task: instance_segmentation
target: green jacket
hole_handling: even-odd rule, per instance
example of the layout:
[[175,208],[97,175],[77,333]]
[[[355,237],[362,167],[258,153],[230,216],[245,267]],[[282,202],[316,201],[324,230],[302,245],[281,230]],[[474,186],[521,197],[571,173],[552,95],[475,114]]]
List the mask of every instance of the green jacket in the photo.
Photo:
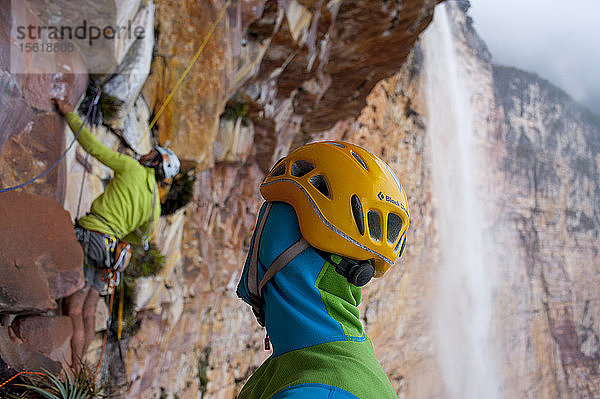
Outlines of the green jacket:
[[[109,234],[114,234],[119,238],[131,243],[142,244],[142,238],[135,230],[139,228],[142,234],[147,232],[149,238],[155,223],[160,216],[161,208],[157,191],[154,209],[153,225],[148,228],[153,200],[153,191],[157,188],[154,169],[142,166],[138,161],[129,156],[110,150],[96,139],[87,128],[83,127],[78,138],[78,142],[89,154],[114,171],[114,176],[101,195],[96,198],[91,205],[90,214],[80,218],[78,222],[83,228]],[[77,132],[82,124],[81,120],[75,112],[66,113],[66,119],[72,131]]]

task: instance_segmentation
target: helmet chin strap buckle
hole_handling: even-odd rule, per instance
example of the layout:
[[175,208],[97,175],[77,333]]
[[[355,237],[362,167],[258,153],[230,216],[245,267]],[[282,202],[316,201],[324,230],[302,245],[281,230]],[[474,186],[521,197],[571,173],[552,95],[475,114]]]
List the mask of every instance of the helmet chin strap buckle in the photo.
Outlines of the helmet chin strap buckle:
[[328,258],[330,259],[335,266],[337,272],[348,280],[352,284],[358,287],[361,287],[367,284],[372,278],[374,276],[375,270],[370,260],[357,261],[352,259],[334,254],[330,254]]

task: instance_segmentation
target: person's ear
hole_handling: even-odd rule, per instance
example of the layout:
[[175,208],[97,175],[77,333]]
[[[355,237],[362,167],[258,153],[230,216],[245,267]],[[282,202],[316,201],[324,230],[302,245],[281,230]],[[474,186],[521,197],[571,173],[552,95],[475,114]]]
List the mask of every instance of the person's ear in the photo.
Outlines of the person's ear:
[[164,203],[167,198],[168,195],[171,187],[172,181],[172,179],[165,179],[160,182],[158,186],[159,188],[159,196],[161,203]]

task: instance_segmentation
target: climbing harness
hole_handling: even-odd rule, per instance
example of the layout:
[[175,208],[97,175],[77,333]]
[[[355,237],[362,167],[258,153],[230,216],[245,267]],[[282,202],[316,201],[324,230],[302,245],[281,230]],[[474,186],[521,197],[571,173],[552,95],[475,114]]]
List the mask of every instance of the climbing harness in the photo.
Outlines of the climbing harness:
[[[101,241],[104,252],[102,261],[104,265],[100,265],[105,269],[120,272],[126,268],[131,258],[132,250],[131,244],[119,238],[114,234],[104,233],[86,229],[76,224],[75,228],[75,232],[77,240],[84,243],[84,245],[89,245],[90,241]],[[91,216],[96,214],[90,213]]]
[[[11,187],[0,189],[0,193],[8,192],[22,188],[32,183],[38,179],[46,175],[55,168],[66,155],[73,145],[77,140],[82,129],[88,120],[93,107],[90,107],[83,122],[76,133],[74,138],[71,142],[67,148],[62,154],[46,171],[27,181],[21,184]],[[99,90],[96,94],[93,102],[94,106],[98,103],[100,93]]]

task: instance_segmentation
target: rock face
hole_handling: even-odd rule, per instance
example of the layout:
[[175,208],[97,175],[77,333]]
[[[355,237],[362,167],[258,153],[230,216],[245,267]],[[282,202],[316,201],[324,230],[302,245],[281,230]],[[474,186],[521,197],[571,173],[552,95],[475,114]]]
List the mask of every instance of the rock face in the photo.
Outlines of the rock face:
[[[154,239],[167,261],[159,276],[139,280],[136,302],[140,331],[122,342],[124,361],[119,358],[117,344],[109,344],[100,379],[116,397],[233,398],[251,373],[271,354],[262,350],[263,335],[250,310],[234,294],[261,201],[258,186],[274,161],[306,141],[322,139],[348,140],[365,147],[389,162],[408,193],[411,222],[406,250],[401,260],[383,277],[365,287],[361,315],[376,352],[399,398],[451,397],[439,361],[432,304],[437,294],[441,236],[437,229],[428,120],[437,111],[427,107],[423,45],[414,43],[431,19],[435,1],[394,1],[244,0],[231,3],[192,70],[158,122],[153,141],[171,145],[186,160],[195,162],[198,171],[193,202],[185,209],[160,220]],[[599,396],[600,327],[598,319],[600,200],[600,121],[551,85],[527,73],[490,64],[490,55],[465,14],[469,3],[462,2],[451,8],[454,41],[470,98],[479,151],[486,162],[477,175],[482,197],[489,206],[485,226],[494,245],[490,250],[490,278],[495,277],[490,362],[495,365],[500,397],[570,398]],[[139,79],[130,76],[94,77],[106,88],[125,95],[115,113],[93,132],[108,147],[126,152],[115,133],[141,153],[151,148],[151,136],[139,133],[157,110],[206,36],[227,1],[158,1],[154,2],[156,43],[151,72],[139,96]],[[63,74],[19,75],[8,72],[6,24],[0,26],[0,188],[19,183],[45,170],[63,151],[63,123],[51,110],[49,99],[58,88],[74,103],[82,96],[87,76]],[[52,313],[56,298],[68,294],[60,274],[31,273],[27,280],[45,286],[32,292],[16,289],[20,276],[0,291],[21,295],[19,300],[1,298],[0,313],[7,314],[0,329],[0,363],[17,368],[58,366],[69,332],[64,320]],[[60,200],[73,218],[86,211],[112,174],[78,149],[69,153],[63,166],[24,190]],[[130,0],[108,7],[117,15],[144,15],[153,3]],[[119,50],[123,68],[139,62],[137,70],[148,71],[148,53],[140,50],[129,58]],[[48,220],[66,218],[63,211],[46,204],[38,206]],[[49,257],[38,257],[20,272],[49,263]],[[102,345],[98,336],[87,357],[95,361]],[[12,212],[2,216],[1,240],[14,227],[6,228]],[[41,332],[60,326],[49,342],[40,341]],[[72,228],[65,225],[60,231],[71,241]],[[0,5],[2,21],[9,21],[8,10]],[[146,42],[133,43],[131,49],[145,48]],[[83,181],[84,193],[79,204],[79,189]],[[82,61],[74,55],[72,66]]]
[[[478,151],[485,162],[479,172],[480,197],[487,205],[486,238],[494,243],[489,249],[488,278],[492,281],[494,303],[492,314],[489,361],[495,368],[501,397],[596,397],[600,389],[598,377],[598,336],[600,325],[594,316],[598,293],[599,266],[598,249],[600,229],[598,160],[600,119],[576,103],[560,90],[536,76],[510,68],[491,66],[488,52],[462,11],[452,7],[454,40],[471,105]],[[399,75],[382,83],[384,96],[371,93],[377,112],[365,108],[357,121],[370,128],[362,137],[376,141],[392,132],[412,125],[421,141],[426,166],[422,172],[413,168],[407,178],[421,177],[420,184],[407,190],[410,199],[426,200],[416,206],[410,201],[413,219],[406,271],[398,288],[388,285],[388,291],[377,289],[369,294],[366,304],[367,329],[376,345],[386,348],[379,357],[398,388],[399,396],[412,398],[449,397],[448,387],[439,384],[441,371],[437,357],[431,302],[435,298],[440,238],[435,226],[435,201],[431,201],[430,165],[428,141],[422,139],[429,116],[437,110],[424,108],[423,72],[418,49],[414,49],[412,61]],[[344,137],[358,138],[351,125],[341,126]],[[398,78],[397,92],[406,93],[410,102],[387,87]],[[394,124],[383,115],[403,115]],[[426,125],[406,124],[415,117]],[[398,292],[395,300],[389,300],[388,292]],[[413,227],[426,234],[413,236]],[[421,258],[415,263],[410,257],[416,254]],[[411,85],[405,80],[411,76],[415,77]],[[362,118],[371,114],[371,121]],[[376,103],[378,96],[384,104]]]
[[71,362],[71,350],[70,341],[73,330],[71,321],[67,316],[45,317],[30,317],[16,320],[12,325],[15,335],[22,340],[25,345],[33,351],[38,352],[46,356],[55,361],[66,363]]
[[[38,73],[22,73],[26,71],[36,71],[37,65],[28,63],[29,59],[23,59],[21,65],[13,59],[14,72],[11,72],[11,57],[20,54],[14,43],[10,41],[11,17],[20,18],[20,23],[24,25],[40,23],[38,17],[22,2],[3,2],[0,6],[0,74],[0,131],[0,186],[4,188],[22,183],[46,171],[62,152],[62,133],[64,126],[61,120],[54,112],[50,98],[57,96],[76,103],[83,92],[87,83],[87,75],[83,73],[72,73],[83,69],[82,60],[77,52],[72,53],[69,58],[56,60],[54,65],[39,66]],[[51,197],[61,202],[65,187],[64,170],[58,167],[24,189],[28,192]]]
[[[168,142],[186,158],[193,159],[208,167],[213,165],[214,155],[210,143],[214,141],[219,125],[219,117],[227,100],[247,103],[249,116],[262,142],[257,148],[266,165],[277,159],[282,151],[286,152],[294,136],[300,131],[313,132],[329,128],[339,120],[356,115],[364,104],[365,98],[377,82],[398,70],[420,32],[430,21],[432,7],[438,1],[410,1],[401,3],[384,1],[255,1],[234,2],[227,11],[225,24],[219,25],[189,77],[180,89],[182,93],[173,100],[159,126],[161,142]],[[210,25],[226,2],[187,2],[157,1],[157,18],[160,22],[157,62],[146,88],[147,94],[157,108],[204,39]],[[182,16],[198,29],[191,30],[179,22]],[[200,131],[193,139],[181,132]]]
[[[71,321],[67,317],[39,315],[51,315],[57,312],[57,300],[67,297],[84,286],[82,267],[83,253],[74,235],[72,222],[66,211],[53,199],[21,192],[8,192],[0,195],[0,217],[2,224],[0,235],[0,311],[4,317],[0,329],[0,357],[12,370],[60,370],[60,362],[70,362],[70,341],[72,333]],[[13,321],[14,315],[21,315]]]
[[3,313],[24,314],[42,313],[57,307],[54,300],[68,296],[83,287],[83,275],[81,267],[83,260],[82,250],[74,235],[71,221],[68,215],[60,205],[51,199],[20,192],[10,192],[0,195],[0,216],[2,220],[2,231],[0,235],[0,268],[3,277],[0,283],[0,306]]
[[[65,22],[59,18],[85,18],[85,13],[77,13],[69,2],[17,1],[0,3],[0,132],[0,188],[4,190],[26,183],[18,191],[0,192],[0,316],[0,355],[2,367],[0,375],[8,376],[19,370],[46,370],[60,371],[61,363],[70,362],[70,343],[72,328],[70,320],[60,316],[61,310],[56,302],[83,287],[84,283],[81,266],[83,258],[81,248],[74,235],[72,222],[81,205],[84,213],[103,187],[102,179],[111,178],[105,167],[72,150],[62,159],[65,143],[73,141],[73,133],[65,131],[65,125],[61,117],[55,112],[51,100],[52,96],[62,98],[76,105],[84,92],[88,81],[85,64],[86,58],[78,49],[46,58],[22,52],[10,35],[11,23],[26,26],[43,26]],[[123,60],[121,82],[109,80],[114,91],[125,85],[128,89],[119,91],[126,96],[118,105],[123,113],[133,108],[149,70],[153,43],[153,2],[119,4],[103,4],[108,12],[120,19],[139,15],[150,33],[142,40],[115,42],[116,47],[108,48],[108,61],[113,63],[109,73]],[[105,144],[112,148],[118,148],[118,138],[104,126],[93,130]],[[149,136],[137,133],[137,149],[150,149]],[[138,113],[148,115],[145,103],[139,100]],[[94,10],[91,3],[76,5],[87,11]],[[115,119],[113,129],[121,123],[121,119]],[[81,184],[87,189],[79,194]],[[61,205],[70,210],[70,216]],[[85,178],[84,170],[91,173]]]
[[[597,303],[600,274],[599,238],[600,232],[600,166],[598,162],[600,151],[600,118],[576,103],[562,91],[536,76],[507,67],[494,67],[495,94],[498,104],[496,140],[502,151],[495,154],[502,174],[497,180],[502,190],[502,200],[498,205],[500,212],[511,226],[512,242],[506,243],[517,250],[516,263],[506,274],[516,273],[511,279],[511,289],[521,293],[519,304],[514,301],[500,312],[500,319],[506,322],[503,333],[509,335],[508,342],[520,342],[515,351],[522,350],[531,357],[530,362],[544,371],[539,376],[551,382],[544,387],[539,387],[540,393],[548,392],[549,396],[573,397],[594,397],[600,394],[599,362],[600,356],[600,323],[595,316],[600,312]],[[512,380],[521,382],[520,387],[531,382],[531,375],[522,374],[526,368],[514,367],[508,374]],[[529,334],[516,336],[517,326],[522,323],[529,326]],[[526,391],[515,392],[522,395]]]
[[[261,349],[263,337],[249,309],[236,298],[234,293],[260,203],[258,186],[273,161],[289,151],[290,147],[311,138],[299,133],[301,129],[317,130],[333,126],[339,118],[345,120],[358,112],[372,88],[381,77],[393,74],[401,65],[418,34],[431,18],[434,2],[405,2],[401,5],[384,2],[248,2],[238,2],[228,11],[229,31],[220,25],[193,70],[203,70],[189,76],[159,123],[160,140],[170,140],[174,148],[198,160],[201,169],[211,166],[215,159],[220,162],[199,174],[194,203],[188,208],[183,233],[182,258],[171,274],[173,291],[180,283],[185,297],[181,308],[176,302],[164,302],[153,310],[162,316],[145,312],[139,334],[131,340],[126,362],[130,398],[175,393],[180,397],[196,397],[198,390],[206,397],[225,398],[234,397],[250,374],[269,354]],[[156,109],[171,84],[193,54],[221,7],[208,7],[206,3],[157,1],[157,18],[160,23],[157,61],[144,91],[149,96],[150,109]],[[397,148],[413,158],[418,169],[422,158],[408,143],[420,141],[413,128],[407,140],[403,131],[393,133]],[[183,12],[199,27],[199,31],[187,31],[179,21]],[[249,26],[241,44],[229,40],[239,26]],[[382,137],[374,151],[384,151],[388,144]],[[234,54],[233,62],[219,63],[230,51]],[[249,152],[246,143],[252,130],[254,139]],[[418,117],[413,116],[406,126],[420,124]],[[181,134],[188,131],[199,132],[190,138]],[[408,178],[409,173],[401,169],[401,178]],[[388,45],[399,51],[383,51]],[[236,92],[224,109],[225,100]],[[365,17],[371,14],[377,22]]]

